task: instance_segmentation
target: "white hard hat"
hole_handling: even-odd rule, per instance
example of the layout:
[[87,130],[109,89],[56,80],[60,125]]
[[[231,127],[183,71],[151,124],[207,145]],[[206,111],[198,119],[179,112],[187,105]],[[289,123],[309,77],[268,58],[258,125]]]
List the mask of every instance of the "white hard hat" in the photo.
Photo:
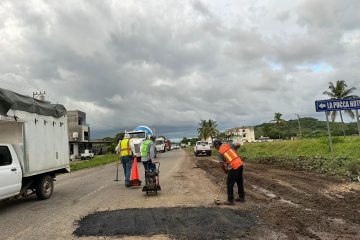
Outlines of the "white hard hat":
[[124,138],[130,138],[130,134],[126,133],[124,134]]

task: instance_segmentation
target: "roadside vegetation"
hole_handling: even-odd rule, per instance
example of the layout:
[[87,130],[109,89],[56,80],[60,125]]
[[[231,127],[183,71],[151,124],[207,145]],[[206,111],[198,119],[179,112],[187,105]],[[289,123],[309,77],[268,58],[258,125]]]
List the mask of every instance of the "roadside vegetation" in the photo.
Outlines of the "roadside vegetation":
[[239,150],[239,152],[244,161],[251,162],[274,165],[280,167],[284,167],[295,170],[304,170],[343,176],[348,177],[354,180],[360,175],[360,137],[334,137],[333,140],[335,156],[334,160],[331,159],[328,141],[324,136],[320,138],[281,141],[261,143],[248,143],[243,145]]
[[115,162],[119,159],[117,155],[115,154],[107,154],[109,155],[105,155],[95,156],[94,158],[90,160],[83,160],[79,161],[71,162],[71,170],[72,172],[77,171],[82,169],[95,167],[108,164],[114,162]]

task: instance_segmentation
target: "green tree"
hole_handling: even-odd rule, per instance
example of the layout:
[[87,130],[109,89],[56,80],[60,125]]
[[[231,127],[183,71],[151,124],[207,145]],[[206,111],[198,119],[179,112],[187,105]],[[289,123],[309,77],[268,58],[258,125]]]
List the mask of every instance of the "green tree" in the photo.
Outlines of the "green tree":
[[[350,94],[357,88],[353,87],[349,88],[348,87],[344,80],[340,80],[336,81],[335,85],[331,82],[329,82],[328,92],[327,90],[322,93],[330,97],[330,99],[344,99],[355,98],[358,96]],[[333,120],[333,123],[336,118],[338,112],[339,112],[340,117],[342,124],[342,129],[344,137],[345,135],[345,125],[343,120],[342,111],[331,111],[333,112],[326,113],[330,115],[332,122]],[[353,120],[354,118],[354,113],[350,110],[345,110],[345,114],[346,112]]]
[[181,140],[181,144],[182,143],[187,145],[189,141],[186,137],[182,137],[184,138]]
[[219,132],[217,129],[217,125],[216,121],[209,119],[208,121],[204,120],[201,120],[199,124],[199,128],[197,129],[199,136],[200,139],[206,139],[210,137],[212,139],[216,137],[219,133]]
[[282,114],[278,112],[274,114],[274,119],[270,122],[273,122],[276,127],[277,125],[278,131],[279,136],[278,134],[279,140],[280,138],[280,125],[284,124],[285,121],[281,118],[282,116]]

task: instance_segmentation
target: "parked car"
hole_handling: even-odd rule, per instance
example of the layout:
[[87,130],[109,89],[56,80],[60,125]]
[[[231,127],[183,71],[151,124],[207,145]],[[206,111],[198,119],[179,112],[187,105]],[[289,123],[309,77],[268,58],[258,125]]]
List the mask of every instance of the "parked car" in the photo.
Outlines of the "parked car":
[[84,152],[84,153],[81,154],[81,159],[84,160],[92,159],[94,157],[94,153],[90,150],[86,149]]

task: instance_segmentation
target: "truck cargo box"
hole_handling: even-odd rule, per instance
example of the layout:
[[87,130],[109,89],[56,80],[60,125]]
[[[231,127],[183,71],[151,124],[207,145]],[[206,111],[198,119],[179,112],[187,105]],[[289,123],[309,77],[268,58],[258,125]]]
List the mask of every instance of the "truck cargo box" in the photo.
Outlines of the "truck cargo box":
[[12,114],[18,118],[17,121],[8,117],[0,116],[0,143],[11,144],[13,145],[19,159],[23,171],[24,177],[35,175],[45,172],[49,172],[62,169],[70,171],[69,158],[67,123],[67,119],[66,115],[59,118],[55,118],[50,116],[44,116],[32,113],[21,111],[14,111],[10,110]]

